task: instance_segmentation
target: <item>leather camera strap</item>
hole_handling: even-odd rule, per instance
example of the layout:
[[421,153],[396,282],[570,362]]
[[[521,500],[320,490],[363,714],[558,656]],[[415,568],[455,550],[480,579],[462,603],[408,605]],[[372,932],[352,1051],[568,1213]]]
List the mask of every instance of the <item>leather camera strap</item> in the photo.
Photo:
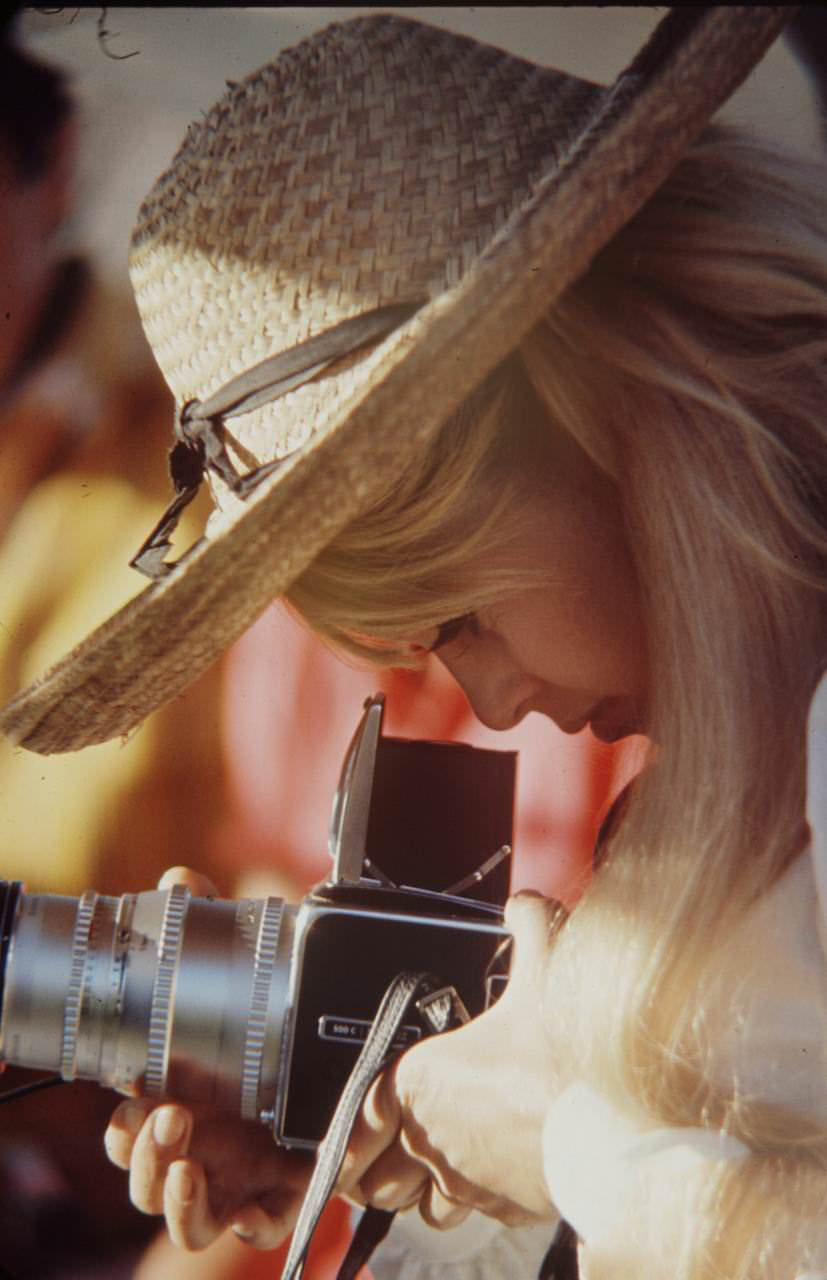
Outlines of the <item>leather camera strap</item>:
[[[415,1007],[427,1034],[439,1033],[468,1020],[468,1014],[455,990],[428,973],[400,973],[388,987],[359,1056],[342,1093],[324,1139],[318,1149],[315,1169],[305,1196],[280,1280],[300,1280],[310,1243],[323,1211],[334,1190],[344,1158],[352,1129],[370,1085],[376,1077],[401,1051],[394,1043],[404,1021]],[[338,1280],[352,1280],[390,1227],[394,1213],[368,1208],[363,1214],[339,1273]]]
[[578,1257],[577,1252],[578,1238],[572,1227],[566,1221],[561,1219],[551,1244],[541,1265],[537,1280],[578,1280]]
[[[403,1051],[393,1044],[402,1025],[414,1007],[422,1022],[426,1035],[440,1033],[469,1021],[469,1015],[454,987],[446,986],[429,973],[402,973],[388,987],[358,1058],[343,1091],[323,1141],[318,1148],[316,1165],[291,1239],[291,1243],[280,1280],[300,1280],[311,1240],[336,1184],[352,1130],[369,1087],[380,1072]],[[369,1207],[363,1211],[336,1280],[354,1280],[389,1230],[396,1213]],[[565,1221],[561,1221],[541,1268],[539,1280],[577,1280],[577,1237]]]

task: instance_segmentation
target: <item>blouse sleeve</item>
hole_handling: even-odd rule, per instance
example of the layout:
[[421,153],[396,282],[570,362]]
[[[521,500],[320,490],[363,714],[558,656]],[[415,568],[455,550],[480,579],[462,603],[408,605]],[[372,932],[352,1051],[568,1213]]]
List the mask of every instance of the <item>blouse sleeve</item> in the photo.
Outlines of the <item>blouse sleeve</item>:
[[607,1246],[634,1221],[635,1206],[647,1180],[675,1179],[675,1185],[686,1187],[694,1175],[702,1174],[709,1162],[744,1159],[748,1149],[735,1138],[701,1128],[660,1128],[643,1133],[633,1117],[620,1111],[609,1100],[582,1083],[575,1083],[564,1090],[551,1107],[543,1131],[544,1172],[552,1201],[586,1246],[600,1248]]
[[[677,1222],[683,1197],[688,1201],[721,1161],[741,1161],[749,1155],[748,1148],[732,1137],[701,1128],[660,1128],[646,1131],[645,1125],[582,1083],[574,1083],[556,1099],[547,1116],[543,1136],[544,1169],[549,1193],[558,1210],[577,1232],[586,1255],[590,1252],[612,1256],[615,1249],[634,1248],[634,1225],[653,1193],[668,1186],[674,1195]],[[807,816],[810,827],[812,868],[820,909],[815,913],[823,950],[827,954],[827,676],[821,682],[809,710],[807,743]],[[797,1275],[796,1280],[827,1280],[823,1271]]]
[[459,1227],[444,1232],[427,1226],[415,1209],[396,1216],[389,1234],[370,1260],[370,1271],[375,1280],[504,1280],[535,1280],[554,1234],[556,1222],[528,1226],[508,1228],[493,1219],[473,1211]]
[[[633,1119],[583,1084],[575,1084],[566,1089],[551,1107],[543,1133],[544,1166],[549,1190],[560,1212],[579,1235],[579,1280],[611,1274],[621,1280],[642,1275],[663,1280],[670,1276],[674,1259],[685,1254],[687,1229],[695,1240],[705,1237],[710,1209],[699,1212],[703,1187],[719,1162],[739,1162],[747,1158],[749,1149],[732,1137],[701,1128],[660,1128],[643,1133]],[[827,1280],[827,1271],[784,1271],[793,1280]],[[818,1226],[818,1254],[823,1256],[827,1247],[823,1226]],[[654,1241],[651,1236],[653,1201],[656,1223]],[[797,1222],[792,1222],[791,1240],[795,1240]]]

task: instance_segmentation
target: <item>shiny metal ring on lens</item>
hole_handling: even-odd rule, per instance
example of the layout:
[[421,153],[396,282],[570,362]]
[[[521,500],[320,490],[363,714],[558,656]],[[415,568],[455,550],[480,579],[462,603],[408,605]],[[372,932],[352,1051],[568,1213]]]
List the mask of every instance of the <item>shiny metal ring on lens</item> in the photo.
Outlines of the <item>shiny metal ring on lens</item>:
[[77,1053],[77,1042],[80,1022],[89,937],[98,895],[93,891],[86,891],[79,900],[72,943],[70,972],[65,1000],[60,1075],[66,1081],[74,1081]]
[[184,885],[174,885],[169,891],[159,938],[157,962],[148,1032],[144,1087],[146,1094],[159,1097],[164,1091],[166,1077],[168,1034],[172,1000],[172,990],[180,953],[184,921],[190,894]]
[[241,1115],[243,1119],[258,1120],[258,1096],[263,1052],[267,1029],[267,1018],[269,998],[280,933],[283,905],[280,899],[270,897],[266,901],[262,911],[255,953],[252,989],[246,1031],[242,1065],[241,1092]]

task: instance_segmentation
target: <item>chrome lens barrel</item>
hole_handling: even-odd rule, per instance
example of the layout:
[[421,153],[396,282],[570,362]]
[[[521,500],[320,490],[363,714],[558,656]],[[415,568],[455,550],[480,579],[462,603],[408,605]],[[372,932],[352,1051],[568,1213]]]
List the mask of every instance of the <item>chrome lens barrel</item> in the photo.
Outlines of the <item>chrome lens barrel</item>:
[[296,909],[275,898],[233,901],[193,898],[184,887],[112,898],[89,892],[78,898],[23,893],[20,885],[0,884],[0,1058],[8,1063],[59,1072],[66,1081],[84,1077],[116,1089],[214,1104],[246,1119],[258,1119],[272,1108],[277,1085]]

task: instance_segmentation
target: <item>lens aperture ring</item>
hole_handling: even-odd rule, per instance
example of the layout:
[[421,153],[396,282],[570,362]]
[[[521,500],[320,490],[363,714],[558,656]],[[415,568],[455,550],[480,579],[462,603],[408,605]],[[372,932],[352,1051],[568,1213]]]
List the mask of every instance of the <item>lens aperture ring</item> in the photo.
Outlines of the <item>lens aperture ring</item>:
[[242,1119],[258,1120],[258,1100],[263,1052],[267,1030],[267,1019],[272,979],[278,947],[283,905],[280,899],[270,897],[265,902],[262,910],[255,953],[252,987],[243,1054],[240,1105]]
[[164,1091],[166,1079],[170,1016],[172,1005],[172,994],[180,952],[184,921],[190,894],[184,885],[175,885],[169,890],[159,939],[157,961],[147,1041],[147,1052],[144,1079],[144,1091],[151,1096],[160,1096]]
[[87,891],[79,898],[72,944],[70,972],[64,1006],[63,1031],[60,1074],[64,1081],[74,1081],[76,1069],[78,1036],[80,1024],[90,931],[94,916],[98,895],[93,891]]

